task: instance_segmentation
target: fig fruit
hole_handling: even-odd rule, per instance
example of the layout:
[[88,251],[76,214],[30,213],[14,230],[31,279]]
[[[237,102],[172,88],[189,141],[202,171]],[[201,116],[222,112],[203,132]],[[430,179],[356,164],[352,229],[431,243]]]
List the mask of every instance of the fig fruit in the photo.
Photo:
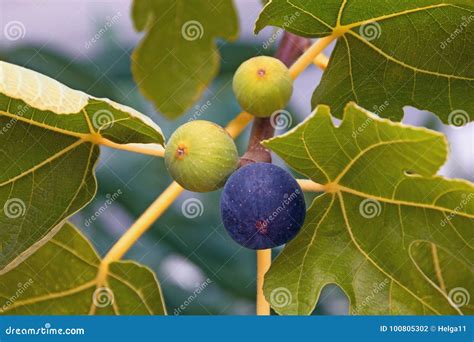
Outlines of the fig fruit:
[[252,58],[244,62],[237,70],[233,79],[233,87],[234,93],[242,109],[255,116],[260,117],[270,117],[273,113],[286,107],[291,97],[293,90],[293,82],[288,69],[282,62],[275,58],[264,56]]
[[165,163],[168,170],[173,179],[185,189],[196,192],[207,192],[216,190],[222,187],[230,175],[237,168],[239,160],[238,152],[234,141],[224,129],[216,124],[208,121],[196,120],[187,123],[181,126],[174,132],[165,148]]
[[306,207],[302,190],[296,181],[288,172],[277,166],[267,163],[254,163],[246,166],[233,173],[225,185],[221,199],[221,214],[224,225],[231,237],[242,246],[252,249],[264,249],[276,247],[288,242],[296,236],[305,221]]

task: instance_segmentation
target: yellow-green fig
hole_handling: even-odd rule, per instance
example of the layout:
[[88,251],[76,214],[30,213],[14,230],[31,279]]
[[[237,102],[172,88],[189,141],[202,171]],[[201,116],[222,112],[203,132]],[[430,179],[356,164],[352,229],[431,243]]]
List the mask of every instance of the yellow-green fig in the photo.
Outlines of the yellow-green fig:
[[293,82],[288,68],[282,62],[275,58],[264,56],[252,58],[244,62],[237,70],[234,76],[233,83],[233,89],[238,102],[244,110],[253,115],[259,117],[269,117],[275,112],[286,107],[291,97],[293,90]]
[[179,127],[173,134],[169,140],[165,150],[165,164],[172,178],[184,188],[191,191],[198,192],[207,192],[216,190],[222,187],[225,183],[228,177],[236,170],[239,160],[238,152],[235,144],[233,140],[223,128],[216,124],[208,121],[196,120],[187,123]]

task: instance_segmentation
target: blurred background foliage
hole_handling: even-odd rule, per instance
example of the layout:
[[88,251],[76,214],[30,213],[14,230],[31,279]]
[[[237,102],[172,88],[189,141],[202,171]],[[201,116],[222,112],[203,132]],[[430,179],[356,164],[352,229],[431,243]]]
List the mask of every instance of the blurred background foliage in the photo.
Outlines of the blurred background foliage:
[[[219,206],[220,191],[207,194],[184,193],[164,215],[152,227],[129,253],[127,257],[149,266],[157,275],[162,286],[169,314],[173,314],[183,305],[179,313],[184,315],[231,314],[253,314],[255,310],[255,265],[256,259],[255,252],[242,248],[232,241],[221,224]],[[261,41],[243,40],[230,44],[218,42],[222,58],[220,73],[201,100],[177,121],[170,121],[159,115],[139,92],[131,76],[130,56],[135,44],[117,43],[119,34],[112,27],[94,48],[94,55],[71,59],[71,55],[45,44],[19,42],[7,48],[0,48],[0,59],[30,68],[50,76],[71,87],[98,97],[106,97],[130,106],[150,116],[163,130],[167,138],[181,124],[193,118],[213,121],[225,126],[240,110],[233,96],[231,82],[233,74],[240,63],[252,56],[263,54],[273,54],[275,47],[262,49]],[[162,159],[103,148],[97,172],[99,186],[97,196],[87,207],[73,217],[72,221],[87,235],[102,256],[130,225],[171,182]],[[348,304],[345,296],[337,286],[329,285],[323,291],[315,314],[348,314]],[[197,198],[203,205],[202,215],[192,219],[184,217],[181,206],[188,198]],[[308,114],[305,109],[309,104],[309,97],[292,100],[289,110],[294,116],[293,126]],[[432,115],[418,113],[411,123],[439,130],[444,128]],[[473,169],[459,168],[455,162],[450,175],[472,179]],[[313,74],[305,84],[296,86],[307,90],[309,96],[317,82]],[[244,152],[249,133],[248,129],[237,141],[239,151]],[[472,154],[472,135],[468,132],[463,149]],[[196,296],[195,290],[207,283],[209,278],[211,282]],[[105,204],[114,194],[119,196],[111,205]],[[124,14],[124,20],[129,20],[128,13]],[[276,163],[281,164],[277,157]]]

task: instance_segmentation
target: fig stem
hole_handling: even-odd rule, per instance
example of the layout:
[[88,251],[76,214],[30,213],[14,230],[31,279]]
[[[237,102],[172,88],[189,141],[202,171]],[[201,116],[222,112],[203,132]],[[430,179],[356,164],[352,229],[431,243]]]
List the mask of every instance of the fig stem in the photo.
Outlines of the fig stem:
[[266,300],[263,291],[264,276],[270,267],[271,263],[272,253],[272,249],[266,249],[264,250],[257,250],[257,294],[256,311],[257,315],[262,316],[260,315],[266,316],[270,315],[270,306]]
[[157,144],[120,144],[116,143],[104,138],[102,138],[97,141],[98,144],[116,149],[121,150],[143,154],[158,157],[164,157],[164,148]]
[[297,181],[301,188],[304,192],[324,192],[327,190],[325,185],[320,184],[306,179],[297,179]]

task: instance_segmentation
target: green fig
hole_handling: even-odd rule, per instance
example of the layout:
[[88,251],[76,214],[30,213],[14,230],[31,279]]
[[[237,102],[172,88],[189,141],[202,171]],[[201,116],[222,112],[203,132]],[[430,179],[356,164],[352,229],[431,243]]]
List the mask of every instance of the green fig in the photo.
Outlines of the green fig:
[[207,192],[216,190],[222,187],[225,183],[228,177],[236,170],[239,160],[238,152],[235,144],[233,140],[230,136],[223,128],[216,124],[208,121],[196,120],[187,123],[181,126],[174,132],[165,148],[165,163],[168,170],[173,179],[185,189],[196,192]]
[[234,93],[242,109],[251,114],[258,117],[269,117],[274,113],[286,107],[291,97],[293,90],[293,82],[288,68],[282,62],[275,58],[264,56],[252,58],[244,62],[237,70],[233,79],[233,87]]

